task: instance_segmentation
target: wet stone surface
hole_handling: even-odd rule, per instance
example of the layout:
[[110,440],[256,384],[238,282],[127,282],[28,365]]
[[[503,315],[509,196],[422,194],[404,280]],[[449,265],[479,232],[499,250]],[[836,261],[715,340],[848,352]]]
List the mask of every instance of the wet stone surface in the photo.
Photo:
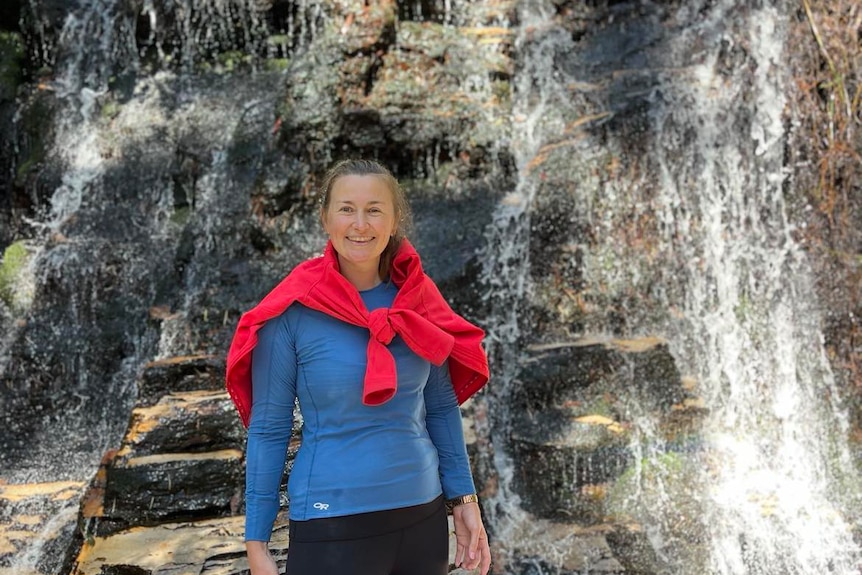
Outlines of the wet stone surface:
[[68,503],[80,500],[86,489],[86,483],[71,481],[45,483],[7,484],[0,482],[0,575],[26,575],[53,571],[63,562],[69,552],[69,540],[77,529],[77,507]]

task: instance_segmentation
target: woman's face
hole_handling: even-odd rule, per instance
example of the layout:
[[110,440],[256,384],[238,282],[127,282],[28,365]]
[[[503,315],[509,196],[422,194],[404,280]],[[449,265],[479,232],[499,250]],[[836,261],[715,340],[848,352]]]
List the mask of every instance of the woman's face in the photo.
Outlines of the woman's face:
[[349,265],[359,269],[376,269],[381,255],[396,230],[396,215],[392,192],[382,179],[374,175],[346,175],[337,179],[331,187],[328,207],[322,214],[323,226],[339,256],[341,266]]

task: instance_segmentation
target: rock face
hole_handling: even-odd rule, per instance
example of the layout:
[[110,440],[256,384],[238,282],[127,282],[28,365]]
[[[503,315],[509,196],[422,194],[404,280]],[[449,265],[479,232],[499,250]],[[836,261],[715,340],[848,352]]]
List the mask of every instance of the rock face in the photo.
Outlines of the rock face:
[[[316,202],[321,177],[334,160],[354,156],[376,157],[393,169],[412,201],[416,221],[411,234],[427,270],[457,311],[489,328],[493,383],[467,408],[471,456],[496,547],[497,573],[684,573],[703,569],[707,530],[699,481],[721,466],[702,455],[702,425],[725,396],[705,393],[699,358],[722,355],[704,343],[727,318],[758,331],[754,294],[787,269],[743,259],[740,277],[750,277],[729,314],[714,316],[715,290],[696,291],[712,255],[760,226],[798,240],[817,273],[812,281],[826,311],[826,354],[843,390],[858,389],[860,290],[858,182],[856,103],[858,43],[850,2],[793,16],[781,2],[634,2],[394,1],[66,2],[5,2],[0,15],[0,249],[13,248],[0,266],[0,407],[5,434],[0,442],[0,466],[11,478],[0,486],[0,572],[82,573],[244,572],[240,535],[244,434],[222,389],[223,357],[238,317],[299,262],[321,250]],[[771,78],[769,31],[750,14],[761,9],[792,28],[791,92],[803,94],[783,111],[777,124],[791,126],[779,188],[761,173],[771,98],[754,89]],[[699,209],[701,197],[725,198],[734,182],[711,185],[736,169],[759,194],[747,194],[741,208]],[[708,122],[684,117],[696,95],[709,107],[737,86],[739,100]],[[705,309],[715,325],[691,335],[691,309]],[[772,217],[783,210],[759,196],[783,197],[788,220],[778,227]],[[715,213],[723,233],[696,244]],[[733,274],[719,265],[711,271],[716,287]],[[509,518],[507,493],[518,496],[523,508]],[[512,458],[511,486],[495,464]],[[798,285],[769,291],[765,307]],[[673,509],[653,511],[670,497]],[[714,154],[736,160],[718,165]]]

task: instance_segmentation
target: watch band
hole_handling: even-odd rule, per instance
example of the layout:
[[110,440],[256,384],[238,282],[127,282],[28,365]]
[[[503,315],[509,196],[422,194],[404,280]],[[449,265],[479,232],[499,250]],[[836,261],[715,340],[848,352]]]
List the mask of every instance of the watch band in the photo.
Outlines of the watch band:
[[478,498],[476,494],[467,494],[451,499],[447,500],[446,505],[450,510],[457,506],[468,503],[478,503]]

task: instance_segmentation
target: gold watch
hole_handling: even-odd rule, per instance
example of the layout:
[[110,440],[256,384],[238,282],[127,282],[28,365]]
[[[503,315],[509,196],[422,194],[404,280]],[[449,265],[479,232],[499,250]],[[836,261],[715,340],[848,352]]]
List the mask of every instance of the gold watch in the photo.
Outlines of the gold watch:
[[467,494],[446,501],[446,508],[450,511],[455,507],[463,504],[470,503],[478,503],[478,498],[476,494]]

